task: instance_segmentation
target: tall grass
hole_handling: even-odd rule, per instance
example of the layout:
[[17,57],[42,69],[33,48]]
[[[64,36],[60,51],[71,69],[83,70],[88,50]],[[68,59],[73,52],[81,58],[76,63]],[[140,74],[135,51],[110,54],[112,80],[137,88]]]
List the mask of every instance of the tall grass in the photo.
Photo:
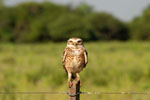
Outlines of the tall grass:
[[[118,42],[90,42],[85,44],[85,46],[87,49],[89,57],[89,62],[86,68],[80,73],[82,84],[81,91],[88,91],[95,92],[93,91],[114,92],[121,92],[119,91],[129,92],[133,91],[134,92],[145,92],[150,91],[150,42],[124,42],[126,43]],[[64,43],[56,43],[34,44],[6,44],[2,43],[0,46],[0,92],[21,91],[68,91],[67,82],[67,76],[61,64],[61,56],[66,44]],[[60,100],[64,100],[68,99],[68,95],[0,95],[0,100]],[[147,100],[150,96],[142,95],[91,95],[87,96],[85,95],[81,95],[81,100],[100,100],[98,99],[105,100]]]

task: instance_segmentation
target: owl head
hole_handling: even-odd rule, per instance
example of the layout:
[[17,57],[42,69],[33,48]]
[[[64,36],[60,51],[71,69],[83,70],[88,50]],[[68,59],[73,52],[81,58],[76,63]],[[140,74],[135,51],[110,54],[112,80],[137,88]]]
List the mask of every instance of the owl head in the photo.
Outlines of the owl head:
[[81,38],[77,38],[73,37],[75,38],[70,38],[67,42],[67,47],[76,48],[80,48],[84,47],[83,40]]

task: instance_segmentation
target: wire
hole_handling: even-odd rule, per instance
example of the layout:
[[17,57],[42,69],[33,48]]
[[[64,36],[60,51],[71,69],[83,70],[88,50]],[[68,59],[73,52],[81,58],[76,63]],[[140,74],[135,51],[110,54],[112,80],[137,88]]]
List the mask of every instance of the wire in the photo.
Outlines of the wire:
[[81,94],[89,94],[102,95],[110,95],[115,94],[124,95],[134,94],[138,95],[136,94],[141,94],[150,95],[150,92],[81,92]]
[[25,94],[38,94],[36,95],[43,94],[66,94],[70,96],[75,96],[80,94],[84,94],[93,95],[91,94],[98,95],[111,95],[115,94],[122,95],[130,95],[128,94],[135,95],[133,94],[138,95],[150,95],[150,92],[79,92],[75,94],[71,94],[68,92],[44,92],[46,91],[42,92],[31,92],[25,91],[27,92],[0,92],[0,95],[9,95],[10,93],[10,95]]
[[0,92],[0,95],[11,94],[15,95],[16,94],[67,94],[67,92],[29,92],[25,91],[27,92]]
[[83,92],[78,92],[75,94],[71,94],[68,92],[67,91],[67,95],[71,97],[74,97],[82,93]]

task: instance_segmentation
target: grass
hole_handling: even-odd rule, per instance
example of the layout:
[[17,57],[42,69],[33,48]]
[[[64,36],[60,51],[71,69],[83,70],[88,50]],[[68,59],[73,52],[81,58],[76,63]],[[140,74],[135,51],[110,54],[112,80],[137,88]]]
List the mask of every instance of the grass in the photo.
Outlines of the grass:
[[[86,68],[80,73],[82,84],[81,91],[88,91],[93,92],[97,91],[104,92],[146,92],[150,91],[150,42],[124,42],[126,43],[118,42],[90,42],[85,44],[85,46],[87,49],[89,57],[89,62]],[[67,77],[65,72],[61,64],[61,56],[66,44],[64,43],[56,43],[34,44],[13,44],[5,43],[7,44],[2,43],[0,46],[0,91],[6,92],[15,91],[68,91],[67,82]],[[68,95],[44,95],[0,95],[0,100],[59,100],[64,100],[68,99]],[[102,100],[147,100],[150,96],[150,95],[81,95],[81,100],[97,100],[101,99]]]

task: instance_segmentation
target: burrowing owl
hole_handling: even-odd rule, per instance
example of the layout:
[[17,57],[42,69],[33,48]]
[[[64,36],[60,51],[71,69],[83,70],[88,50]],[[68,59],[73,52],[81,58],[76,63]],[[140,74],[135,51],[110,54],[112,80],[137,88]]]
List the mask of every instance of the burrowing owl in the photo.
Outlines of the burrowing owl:
[[71,38],[67,41],[67,45],[63,53],[63,58],[62,63],[65,70],[68,74],[68,86],[71,87],[72,85],[72,81],[70,80],[75,79],[78,81],[80,81],[80,79],[79,72],[82,71],[83,67],[84,69],[85,67],[88,62],[88,58],[86,49],[84,47],[82,39],[78,38]]

